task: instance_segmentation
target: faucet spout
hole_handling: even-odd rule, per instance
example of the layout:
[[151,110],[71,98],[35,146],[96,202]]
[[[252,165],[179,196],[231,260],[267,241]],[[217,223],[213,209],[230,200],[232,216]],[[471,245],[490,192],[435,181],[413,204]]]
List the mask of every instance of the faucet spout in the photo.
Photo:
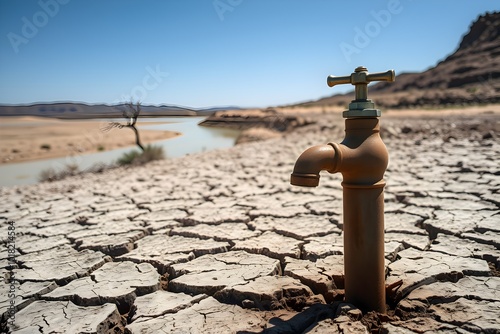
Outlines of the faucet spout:
[[311,147],[302,153],[296,161],[290,181],[292,185],[308,187],[314,187],[318,186],[320,177],[319,172],[325,170],[333,174],[339,170],[337,170],[341,156],[337,144],[318,145]]

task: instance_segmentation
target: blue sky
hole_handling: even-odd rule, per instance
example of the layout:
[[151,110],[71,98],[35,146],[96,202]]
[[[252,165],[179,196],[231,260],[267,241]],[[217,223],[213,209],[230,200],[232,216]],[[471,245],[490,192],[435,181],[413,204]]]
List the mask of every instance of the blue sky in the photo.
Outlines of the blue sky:
[[134,99],[146,104],[172,104],[194,107],[233,105],[248,107],[261,107],[286,104],[315,99],[351,89],[347,87],[328,88],[325,81],[328,75],[348,75],[359,65],[365,65],[371,72],[395,69],[396,73],[427,70],[456,49],[462,36],[478,15],[500,9],[499,2],[488,0],[391,0],[385,1],[279,0],[0,0],[0,104],[10,104],[60,101],[77,101],[91,103],[115,103]]

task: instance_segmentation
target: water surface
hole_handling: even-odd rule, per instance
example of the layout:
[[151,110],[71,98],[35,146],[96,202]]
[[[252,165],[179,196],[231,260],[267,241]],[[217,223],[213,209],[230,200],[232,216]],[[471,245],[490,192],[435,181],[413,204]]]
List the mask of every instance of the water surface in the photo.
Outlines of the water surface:
[[[202,121],[205,117],[163,117],[161,118],[141,118],[139,121],[141,125],[139,132],[142,130],[164,130],[180,132],[183,134],[174,138],[156,142],[153,144],[162,146],[167,158],[174,158],[186,155],[215,149],[232,147],[240,131],[220,128],[211,128],[198,126],[198,123]],[[41,160],[32,162],[17,163],[0,165],[0,186],[32,184],[37,183],[40,172],[47,169],[52,168],[57,171],[62,169],[69,164],[76,164],[81,171],[89,168],[98,163],[104,163],[108,164],[114,162],[124,153],[138,148],[132,147],[127,147],[108,151],[89,154],[84,154],[59,158]],[[155,123],[147,126],[143,123]],[[115,131],[126,131],[116,129]]]

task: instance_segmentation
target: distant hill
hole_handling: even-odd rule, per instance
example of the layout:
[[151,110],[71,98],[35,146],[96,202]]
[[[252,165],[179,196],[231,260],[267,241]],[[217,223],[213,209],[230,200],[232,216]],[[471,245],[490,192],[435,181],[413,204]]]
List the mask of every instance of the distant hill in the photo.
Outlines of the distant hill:
[[[95,104],[97,105],[78,103],[64,102],[66,103],[45,103],[26,105],[0,105],[0,116],[36,116],[51,117],[63,119],[109,118],[122,117],[122,113],[127,107],[123,104],[115,105]],[[237,107],[228,107],[200,109],[195,109],[166,105],[155,106],[149,105],[141,105],[141,117],[147,117],[170,116],[206,116],[211,115],[217,111],[231,109],[231,110],[238,109]]]
[[[381,82],[369,87],[368,97],[374,101],[376,105],[395,108],[453,105],[487,103],[500,103],[500,12],[482,14],[471,26],[469,30],[462,38],[457,50],[435,66],[421,73],[406,73],[398,74],[394,83]],[[346,106],[353,98],[353,92],[345,94],[340,94],[301,104],[303,106],[316,106],[339,105]]]

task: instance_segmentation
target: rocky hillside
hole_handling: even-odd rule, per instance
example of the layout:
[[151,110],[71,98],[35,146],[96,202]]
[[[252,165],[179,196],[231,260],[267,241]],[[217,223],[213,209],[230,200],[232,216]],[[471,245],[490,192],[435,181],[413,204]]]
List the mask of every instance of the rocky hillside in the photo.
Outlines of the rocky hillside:
[[[456,51],[435,66],[421,73],[404,73],[397,75],[396,82],[392,83],[382,82],[370,87],[368,96],[380,106],[399,108],[415,106],[435,106],[486,103],[500,103],[500,12],[482,14],[472,25],[469,30],[463,37]],[[352,93],[337,95],[304,104],[317,106],[336,105],[346,105],[354,97]]]

